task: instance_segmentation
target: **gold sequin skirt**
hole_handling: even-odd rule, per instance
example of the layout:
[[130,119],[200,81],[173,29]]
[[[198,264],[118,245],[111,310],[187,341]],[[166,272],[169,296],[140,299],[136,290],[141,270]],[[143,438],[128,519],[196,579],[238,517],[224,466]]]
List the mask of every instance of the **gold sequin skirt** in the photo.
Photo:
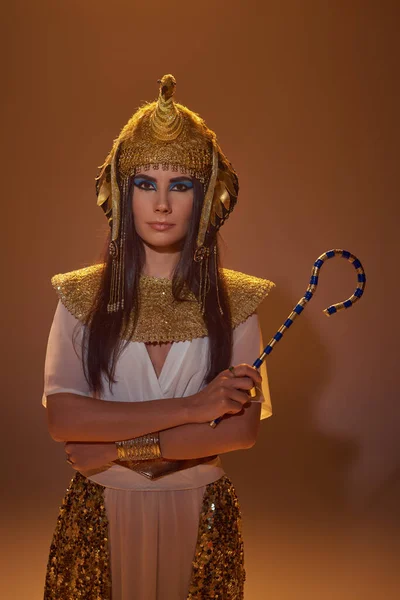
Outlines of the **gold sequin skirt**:
[[[50,550],[45,583],[44,600],[112,600],[111,566],[109,548],[109,525],[104,497],[104,487],[87,479],[78,472],[72,480],[62,503]],[[198,532],[187,600],[243,600],[245,579],[244,558],[240,508],[234,486],[226,474],[206,486],[199,518]]]

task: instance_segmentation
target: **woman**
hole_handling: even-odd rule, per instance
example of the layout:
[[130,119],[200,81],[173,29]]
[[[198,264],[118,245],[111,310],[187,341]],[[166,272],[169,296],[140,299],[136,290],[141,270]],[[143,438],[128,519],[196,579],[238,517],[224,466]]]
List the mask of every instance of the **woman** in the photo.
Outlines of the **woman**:
[[[59,298],[46,353],[43,405],[47,406],[50,435],[64,444],[68,461],[77,472],[64,498],[50,550],[44,600],[80,598],[88,600],[172,600],[222,598],[226,600],[242,598],[245,577],[240,512],[234,488],[223,468],[218,454],[254,446],[260,421],[271,414],[265,366],[260,373],[250,366],[260,352],[261,340],[256,310],[273,283],[218,267],[217,232],[237,202],[238,183],[236,174],[218,146],[215,135],[196,114],[173,101],[176,80],[169,74],[161,78],[158,100],[139,109],[121,131],[97,178],[98,201],[110,223],[110,238],[105,262],[51,278]],[[217,427],[213,421],[222,416]]]

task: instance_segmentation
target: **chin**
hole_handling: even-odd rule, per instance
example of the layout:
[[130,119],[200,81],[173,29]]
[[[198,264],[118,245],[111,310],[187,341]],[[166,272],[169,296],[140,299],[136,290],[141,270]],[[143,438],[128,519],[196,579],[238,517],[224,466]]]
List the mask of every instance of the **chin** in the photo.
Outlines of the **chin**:
[[158,249],[163,250],[169,249],[175,252],[181,248],[186,236],[182,236],[170,235],[164,233],[160,236],[157,232],[155,235],[150,235],[140,236],[144,244],[156,250]]

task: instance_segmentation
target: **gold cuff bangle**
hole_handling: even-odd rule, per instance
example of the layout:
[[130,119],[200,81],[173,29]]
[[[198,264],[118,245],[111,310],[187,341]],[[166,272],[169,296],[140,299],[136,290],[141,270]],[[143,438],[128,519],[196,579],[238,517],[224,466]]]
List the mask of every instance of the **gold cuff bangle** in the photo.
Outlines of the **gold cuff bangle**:
[[162,457],[159,438],[159,432],[152,433],[129,440],[120,441],[116,442],[118,457],[119,460],[124,461],[130,461],[134,460],[138,461],[143,460],[148,460]]

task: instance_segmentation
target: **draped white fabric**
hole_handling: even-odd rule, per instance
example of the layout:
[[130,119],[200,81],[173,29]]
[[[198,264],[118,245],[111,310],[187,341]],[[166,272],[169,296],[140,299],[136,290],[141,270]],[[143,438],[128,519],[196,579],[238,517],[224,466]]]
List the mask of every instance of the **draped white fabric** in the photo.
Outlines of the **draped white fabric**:
[[[111,562],[113,600],[131,600],[136,597],[145,600],[186,600],[191,574],[191,565],[196,545],[199,516],[206,485],[223,476],[224,472],[219,456],[212,461],[151,481],[137,473],[116,464],[93,474],[82,473],[105,487],[104,497],[109,524],[109,543]],[[144,343],[130,342],[117,363],[115,384],[111,393],[105,380],[103,400],[140,402],[156,399],[189,396],[202,389],[208,361],[208,337],[173,343],[158,379]],[[83,324],[70,314],[59,300],[49,335],[45,364],[43,406],[48,395],[65,392],[86,396],[92,395],[85,379],[81,362],[81,345]],[[232,365],[243,363],[252,364],[259,354],[262,342],[256,313],[234,329]],[[261,369],[263,377],[261,420],[272,413],[265,362]],[[75,331],[75,350],[72,342]]]
[[[155,399],[190,396],[204,387],[204,378],[207,368],[209,339],[205,337],[183,342],[173,342],[158,379],[144,342],[129,342],[117,363],[115,375],[117,382],[110,393],[108,382],[103,378],[104,392],[100,399],[110,401],[150,401]],[[91,396],[88,384],[84,376],[81,360],[81,344],[84,325],[72,315],[59,300],[49,336],[45,362],[44,391],[42,402],[46,407],[46,397],[54,393],[68,392],[80,395]],[[211,461],[152,481],[137,473],[116,464],[88,477],[92,480],[105,486],[120,489],[154,490],[165,489],[189,489],[205,485],[219,478],[224,473],[219,457]],[[253,313],[246,321],[235,328],[233,334],[233,353],[232,364],[248,363],[252,364],[259,354],[262,344],[257,314]],[[262,402],[261,420],[271,415],[271,406],[265,362],[260,370],[263,376],[262,396],[258,401]]]

